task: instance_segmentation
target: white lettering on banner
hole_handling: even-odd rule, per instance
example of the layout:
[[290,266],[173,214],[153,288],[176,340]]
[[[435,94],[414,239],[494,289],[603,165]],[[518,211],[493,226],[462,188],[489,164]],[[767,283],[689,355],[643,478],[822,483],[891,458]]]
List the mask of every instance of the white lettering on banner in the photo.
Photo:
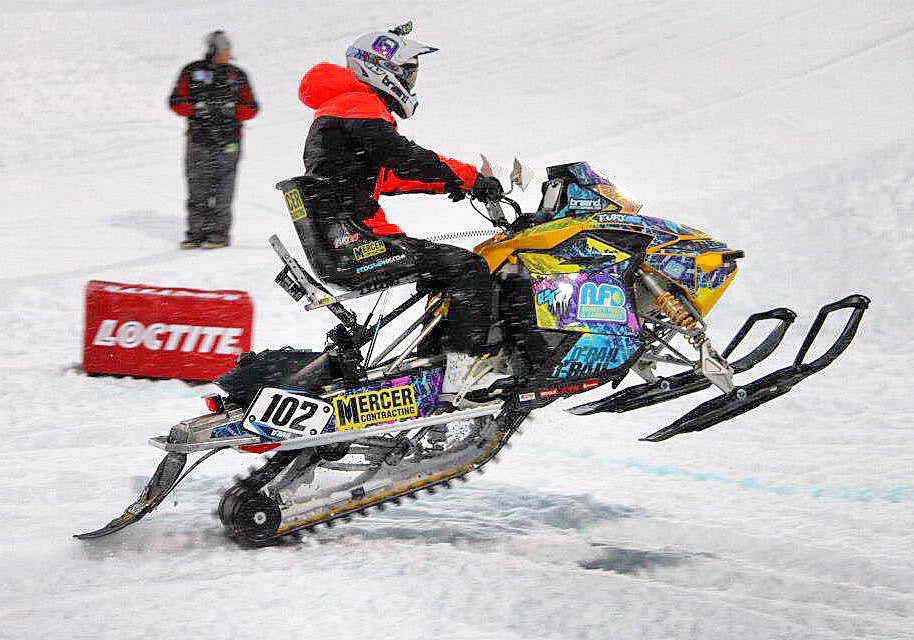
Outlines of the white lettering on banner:
[[[126,321],[118,327],[118,320],[106,319],[100,324],[92,343],[97,346],[116,346],[128,349],[136,348],[141,345],[147,349],[155,351],[161,350],[172,351],[178,349],[183,336],[183,342],[180,346],[180,351],[184,352],[213,353],[221,355],[235,355],[239,352],[238,341],[244,331],[243,328],[198,326],[175,324],[153,323],[147,327],[137,321]],[[162,336],[169,333],[167,340]]]
[[168,289],[130,287],[123,287],[115,285],[106,285],[103,290],[109,293],[137,294],[176,297],[190,297],[208,299],[220,299],[228,301],[235,301],[241,299],[241,295],[237,294],[196,291],[177,291]]

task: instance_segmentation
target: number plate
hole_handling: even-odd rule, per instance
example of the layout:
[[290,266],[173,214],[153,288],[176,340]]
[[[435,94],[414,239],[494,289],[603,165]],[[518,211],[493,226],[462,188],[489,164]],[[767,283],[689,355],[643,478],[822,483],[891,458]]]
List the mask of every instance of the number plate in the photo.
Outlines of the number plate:
[[253,433],[272,437],[295,436],[314,436],[319,434],[333,415],[332,407],[328,403],[310,396],[303,391],[265,387],[259,393],[243,418],[244,428]]

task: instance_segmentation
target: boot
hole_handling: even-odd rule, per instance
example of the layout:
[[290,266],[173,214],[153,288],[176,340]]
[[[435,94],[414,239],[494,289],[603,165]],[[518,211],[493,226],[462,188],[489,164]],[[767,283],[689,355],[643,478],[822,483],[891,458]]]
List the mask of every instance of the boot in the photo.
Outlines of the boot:
[[441,400],[449,403],[456,409],[465,409],[486,403],[467,399],[467,394],[478,395],[473,393],[487,390],[493,383],[510,375],[503,351],[493,355],[489,354],[478,356],[472,356],[465,353],[448,351],[446,355],[446,366],[441,393]]

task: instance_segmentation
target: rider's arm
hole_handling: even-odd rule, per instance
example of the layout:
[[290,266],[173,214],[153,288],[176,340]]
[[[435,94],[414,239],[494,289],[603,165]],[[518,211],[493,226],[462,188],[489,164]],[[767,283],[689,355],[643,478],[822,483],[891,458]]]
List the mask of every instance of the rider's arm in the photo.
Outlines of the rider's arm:
[[476,178],[476,170],[472,166],[441,156],[414,143],[396,132],[393,124],[380,120],[361,120],[352,132],[359,137],[363,146],[383,168],[378,179],[381,194],[390,195],[401,193],[443,193],[455,189],[470,190]]

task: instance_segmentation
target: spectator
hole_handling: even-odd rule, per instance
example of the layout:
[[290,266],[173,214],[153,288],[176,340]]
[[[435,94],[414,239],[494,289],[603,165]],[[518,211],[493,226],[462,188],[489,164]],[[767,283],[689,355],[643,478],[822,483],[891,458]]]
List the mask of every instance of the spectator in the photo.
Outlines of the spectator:
[[182,249],[206,248],[213,249],[226,247],[230,244],[231,208],[242,135],[242,122],[255,116],[259,108],[245,73],[228,61],[232,59],[232,44],[224,31],[214,31],[207,37],[205,58],[191,63],[182,69],[169,101],[170,108],[179,115],[188,119],[185,165],[188,188],[186,238],[179,244]]

